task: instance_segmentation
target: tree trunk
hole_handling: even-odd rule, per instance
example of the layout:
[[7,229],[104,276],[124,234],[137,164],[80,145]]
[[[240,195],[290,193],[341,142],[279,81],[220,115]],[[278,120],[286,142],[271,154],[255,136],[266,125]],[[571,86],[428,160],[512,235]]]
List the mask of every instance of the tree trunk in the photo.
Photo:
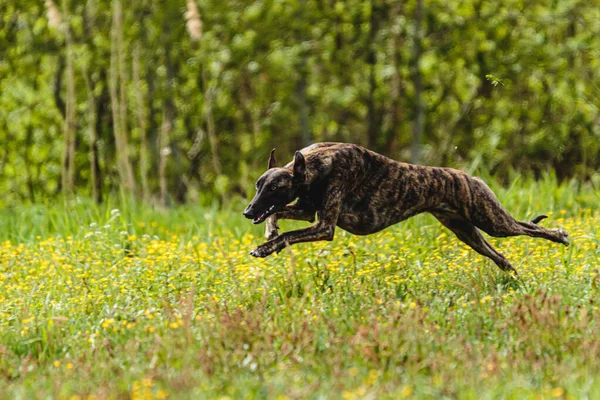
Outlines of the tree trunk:
[[144,114],[144,96],[139,86],[141,82],[140,71],[140,66],[139,55],[140,49],[138,48],[134,51],[133,66],[133,77],[135,84],[136,106],[140,135],[140,166],[139,164],[142,189],[142,196],[144,200],[147,200],[149,196],[148,183],[148,151],[146,122],[146,118]]
[[[103,110],[102,106],[104,91],[100,96],[99,102],[95,99],[94,90],[96,86],[93,80],[92,68],[97,65],[97,60],[98,50],[94,45],[93,39],[96,16],[96,5],[94,0],[88,0],[86,4],[86,11],[84,14],[84,34],[91,57],[89,64],[87,69],[81,62],[80,66],[86,87],[87,97],[87,120],[89,132],[89,156],[91,176],[91,183],[92,196],[96,204],[102,204],[102,193],[101,172],[100,167],[98,145],[99,140],[98,136],[102,128],[102,120]],[[105,71],[101,68],[99,82],[103,83],[105,76]]]
[[65,123],[63,145],[62,170],[62,188],[64,193],[68,194],[72,194],[74,190],[75,160],[75,140],[76,132],[75,109],[76,105],[73,68],[72,51],[72,41],[68,23],[69,17],[67,6],[67,1],[63,0],[62,3],[65,26],[66,62],[66,90]]
[[160,203],[164,208],[167,204],[168,197],[166,171],[167,159],[171,151],[169,145],[169,136],[172,125],[171,116],[169,118],[167,108],[163,112],[163,122],[159,132],[159,146],[160,150],[159,155],[159,166],[158,171],[159,175],[160,197]]
[[379,29],[379,10],[372,0],[371,3],[371,13],[369,23],[369,32],[367,44],[367,60],[369,75],[369,91],[367,101],[367,141],[368,147],[379,152],[379,146],[377,145],[379,129],[379,119],[377,113],[377,108],[375,102],[375,92],[377,87],[375,74],[376,68],[376,60],[375,41],[376,35]]
[[222,171],[221,168],[221,164],[219,156],[218,145],[215,126],[214,117],[212,111],[212,106],[216,90],[216,87],[211,85],[207,90],[205,94],[205,98],[204,109],[207,127],[208,138],[211,150],[211,156],[214,170],[216,175],[221,175]]
[[183,204],[186,200],[190,185],[195,178],[197,183],[201,185],[201,178],[200,171],[201,161],[200,152],[203,140],[205,135],[201,128],[195,131],[189,114],[184,121],[186,127],[188,139],[193,143],[191,149],[187,152],[187,156],[190,163],[186,174],[184,174],[180,182],[177,192],[177,201]]
[[421,159],[421,144],[424,127],[424,117],[423,86],[423,81],[419,66],[422,53],[422,46],[421,42],[422,36],[422,27],[421,27],[423,16],[423,0],[417,0],[415,14],[415,29],[414,36],[413,59],[413,81],[415,89],[415,109],[413,131],[413,136],[411,154],[411,162],[415,164],[419,163]]
[[309,126],[309,108],[307,100],[307,78],[305,68],[306,62],[304,55],[300,69],[300,78],[297,87],[297,94],[299,105],[299,123],[300,129],[301,147],[305,147],[311,144],[312,140],[312,137]]
[[25,169],[27,181],[27,185],[31,202],[35,204],[35,186],[33,182],[33,178],[31,168],[31,163],[30,152],[33,145],[33,126],[30,121],[28,125],[26,132],[26,139],[24,153],[24,159]]
[[54,100],[56,107],[64,119],[66,117],[66,106],[61,96],[62,83],[62,79],[65,67],[65,58],[63,55],[59,55],[57,61],[57,66],[56,71],[54,77],[54,83],[53,94]]
[[[98,82],[101,84],[102,92],[95,101],[96,106],[96,110],[95,114],[96,122],[95,132],[97,136],[96,144],[93,148],[96,162],[94,168],[96,169],[97,183],[97,191],[100,201],[102,201],[103,185],[101,164],[100,159],[101,155],[99,146],[99,142],[102,141],[106,117],[110,100],[108,89],[107,69],[100,69],[99,78]],[[105,161],[106,159],[106,151],[105,153]]]
[[[120,181],[124,190],[130,194],[135,193],[135,182],[129,158],[128,149],[128,142],[126,130],[126,107],[124,73],[123,60],[123,42],[122,19],[122,12],[120,0],[115,0],[114,4],[113,21],[111,36],[111,45],[110,76],[109,80],[113,125],[113,129],[115,137],[116,151]],[[117,86],[120,82],[120,89],[121,97],[120,101],[117,92]]]
[[123,27],[123,17],[121,1],[118,0],[116,6],[118,6],[118,11],[117,42],[118,60],[119,88],[119,115],[122,138],[124,156],[127,172],[128,187],[132,192],[135,191],[135,180],[129,156],[129,138],[127,116],[127,106],[126,87],[127,79],[125,69],[125,53]]
[[[173,102],[173,86],[175,78],[175,68],[172,62],[171,55],[171,49],[165,41],[164,47],[165,55],[166,79],[166,92],[163,101],[163,114],[162,123],[159,134],[159,175],[160,197],[160,202],[162,206],[166,206],[168,201],[167,194],[168,189],[167,185],[166,170],[168,157],[172,151],[169,136],[174,125],[175,113],[175,106]],[[168,32],[168,26],[162,31],[166,35]]]
[[159,128],[156,116],[159,114],[154,101],[156,95],[155,80],[156,75],[155,74],[156,68],[152,66],[148,62],[144,76],[147,87],[146,104],[147,115],[146,116],[146,128],[147,144],[150,156],[148,160],[148,169],[154,171],[155,162],[158,158],[158,151],[159,153],[158,142]]
[[96,103],[93,91],[93,87],[91,81],[91,75],[85,69],[82,72],[86,86],[88,104],[87,107],[88,123],[90,146],[90,151],[89,155],[90,159],[91,179],[92,194],[94,201],[98,204],[102,204],[102,196],[100,178],[100,173],[97,144],[98,144],[97,124]]
[[[10,133],[7,122],[5,118],[0,119],[1,123],[0,130],[1,128],[3,132],[6,132],[6,137],[5,139],[7,143],[9,143],[14,140],[14,139]],[[0,160],[0,175],[3,179],[5,178],[5,174],[4,172],[7,164],[8,158],[10,152],[6,151],[3,151],[4,154]]]
[[[398,152],[398,145],[402,132],[402,101],[403,97],[401,96],[402,88],[402,82],[400,74],[400,67],[403,63],[401,54],[402,42],[402,31],[397,22],[393,22],[391,32],[392,32],[390,57],[393,61],[394,71],[391,77],[390,87],[391,103],[385,119],[384,125],[386,133],[384,147],[389,155],[395,158]],[[390,12],[391,20],[398,20],[403,13],[403,6],[397,3]]]

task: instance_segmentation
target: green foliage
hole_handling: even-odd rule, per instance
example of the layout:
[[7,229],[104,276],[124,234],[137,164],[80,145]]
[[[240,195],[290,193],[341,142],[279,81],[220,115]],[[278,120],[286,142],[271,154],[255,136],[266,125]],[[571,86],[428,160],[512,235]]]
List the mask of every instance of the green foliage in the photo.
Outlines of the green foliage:
[[[422,54],[417,60],[413,51],[416,0],[327,1],[264,0],[251,2],[204,0],[196,2],[203,25],[200,41],[193,41],[186,30],[185,0],[154,2],[147,0],[124,3],[124,37],[127,120],[131,159],[139,182],[141,151],[148,152],[149,199],[158,196],[161,145],[170,148],[165,171],[169,198],[177,202],[198,201],[223,192],[224,185],[233,192],[246,193],[263,168],[270,148],[277,147],[280,161],[289,160],[295,149],[312,141],[347,141],[360,143],[397,159],[408,160],[417,99],[411,75],[416,67],[422,75],[425,119],[423,139],[423,163],[467,168],[473,161],[505,180],[515,168],[539,176],[553,169],[560,180],[574,176],[587,180],[600,165],[600,8],[595,1],[568,0],[527,3],[520,0],[428,1],[424,3]],[[48,27],[48,11],[40,1],[4,0],[0,5],[0,142],[0,205],[56,197],[61,191],[61,161],[66,89],[64,30],[60,27]],[[77,194],[91,194],[90,128],[97,127],[100,187],[105,193],[120,190],[108,90],[112,8],[108,0],[65,1],[70,12],[62,17],[72,33],[76,94],[77,146],[75,160]],[[140,81],[133,81],[133,53],[140,56]],[[164,126],[170,126],[167,143],[160,144],[159,135]],[[148,150],[141,148],[142,128],[147,133]],[[99,121],[92,124],[91,106]],[[64,15],[60,0],[55,4]],[[89,106],[90,93],[96,105]]]

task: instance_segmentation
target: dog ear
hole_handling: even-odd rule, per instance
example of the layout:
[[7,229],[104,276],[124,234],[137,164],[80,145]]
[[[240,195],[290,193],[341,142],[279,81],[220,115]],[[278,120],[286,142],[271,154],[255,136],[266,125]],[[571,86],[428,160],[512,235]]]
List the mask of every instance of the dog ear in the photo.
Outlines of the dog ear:
[[294,158],[293,173],[294,181],[299,182],[304,182],[306,173],[306,168],[305,159],[303,155],[298,151],[296,151]]
[[273,148],[270,154],[270,156],[268,162],[268,169],[275,168],[276,166],[276,159],[274,155],[275,151],[275,148]]

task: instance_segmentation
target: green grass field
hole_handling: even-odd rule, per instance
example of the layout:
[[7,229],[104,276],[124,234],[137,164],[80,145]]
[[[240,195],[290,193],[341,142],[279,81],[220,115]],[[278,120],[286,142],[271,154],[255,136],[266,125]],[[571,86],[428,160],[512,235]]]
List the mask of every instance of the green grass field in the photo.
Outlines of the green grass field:
[[[233,201],[224,209],[188,206],[162,210],[121,201],[98,208],[85,201],[72,201],[64,205],[22,206],[0,212],[0,398],[308,398],[515,398],[600,398],[600,212],[594,209],[600,198],[591,188],[545,180],[540,183],[516,181],[509,188],[494,187],[502,203],[519,219],[527,219],[544,212],[551,216],[543,225],[567,229],[572,243],[570,247],[525,237],[491,240],[521,274],[516,280],[457,240],[430,216],[419,216],[369,237],[355,237],[338,229],[333,243],[300,244],[266,260],[250,258],[248,251],[262,242],[262,226],[256,227],[241,217],[242,202]],[[283,230],[303,225],[282,221]]]

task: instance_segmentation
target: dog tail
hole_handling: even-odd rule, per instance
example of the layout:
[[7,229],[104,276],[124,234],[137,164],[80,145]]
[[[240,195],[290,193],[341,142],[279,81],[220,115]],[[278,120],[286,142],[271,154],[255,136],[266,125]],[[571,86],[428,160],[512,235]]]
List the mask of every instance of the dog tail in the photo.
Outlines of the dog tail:
[[542,220],[548,218],[548,216],[546,215],[540,215],[531,220],[531,221],[533,224],[537,224]]

